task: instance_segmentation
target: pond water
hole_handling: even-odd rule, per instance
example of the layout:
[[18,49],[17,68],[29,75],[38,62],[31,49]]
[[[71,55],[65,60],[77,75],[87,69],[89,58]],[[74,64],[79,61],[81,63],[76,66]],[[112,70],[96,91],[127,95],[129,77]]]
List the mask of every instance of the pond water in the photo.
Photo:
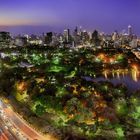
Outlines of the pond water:
[[111,82],[114,85],[122,84],[126,85],[129,91],[129,92],[137,90],[140,90],[140,73],[138,69],[134,67],[135,68],[129,69],[121,69],[110,71],[112,70],[106,70],[102,72],[102,75],[95,78],[87,77],[85,77],[87,81],[92,81],[96,82],[105,81]]

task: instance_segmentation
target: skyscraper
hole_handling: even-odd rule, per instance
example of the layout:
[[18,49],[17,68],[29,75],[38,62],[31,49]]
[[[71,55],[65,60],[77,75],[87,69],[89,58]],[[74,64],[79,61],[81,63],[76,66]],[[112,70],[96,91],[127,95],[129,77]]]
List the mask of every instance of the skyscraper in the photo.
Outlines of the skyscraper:
[[74,36],[77,36],[78,34],[78,28],[77,25],[74,31]]
[[130,24],[128,27],[128,35],[132,35],[132,26]]
[[119,32],[115,31],[114,32],[112,35],[112,40],[115,41],[118,39],[118,33]]
[[91,41],[95,46],[99,46],[100,45],[100,41],[98,31],[95,30],[92,34],[92,41]]
[[52,42],[52,38],[53,34],[52,32],[48,32],[45,37],[45,42],[46,44],[50,44]]
[[11,39],[10,34],[9,32],[0,32],[0,46],[3,47],[8,47],[10,43]]
[[70,40],[70,29],[66,29],[65,31],[64,29],[64,35],[63,33],[64,37],[65,42],[67,42],[67,44]]

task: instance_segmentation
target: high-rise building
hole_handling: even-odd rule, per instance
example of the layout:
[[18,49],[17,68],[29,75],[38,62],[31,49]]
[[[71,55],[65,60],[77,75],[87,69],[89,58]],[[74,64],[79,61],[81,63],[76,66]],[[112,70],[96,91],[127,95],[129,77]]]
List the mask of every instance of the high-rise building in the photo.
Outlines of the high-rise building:
[[45,44],[50,44],[52,41],[53,33],[52,32],[48,32],[47,34],[46,32],[45,39]]
[[114,31],[112,35],[112,41],[114,44],[115,49],[117,47],[119,47],[119,35],[117,31]]
[[70,40],[70,29],[65,29],[64,32],[63,37],[64,35],[64,42],[67,42],[67,44]]
[[132,31],[132,26],[130,24],[128,27],[128,35],[132,35],[133,34]]
[[137,36],[133,36],[133,38],[131,42],[128,44],[132,47],[130,48],[136,48],[138,45],[138,41]]
[[76,28],[74,30],[74,36],[77,36],[78,34],[78,27],[76,25]]
[[9,32],[0,32],[0,46],[3,47],[8,47],[10,44],[11,39],[10,34]]
[[17,36],[14,41],[14,45],[16,46],[23,47],[27,45],[27,38],[25,37]]
[[85,29],[81,34],[82,39],[83,43],[85,43],[90,40],[88,39],[90,38],[88,33]]
[[91,41],[93,45],[94,43],[94,46],[99,46],[100,45],[100,41],[98,31],[95,30],[92,34],[92,40]]
[[82,26],[80,26],[79,31],[79,35],[81,35],[82,31]]
[[113,35],[112,36],[112,40],[115,41],[118,39],[118,35],[119,36],[117,31],[114,31]]

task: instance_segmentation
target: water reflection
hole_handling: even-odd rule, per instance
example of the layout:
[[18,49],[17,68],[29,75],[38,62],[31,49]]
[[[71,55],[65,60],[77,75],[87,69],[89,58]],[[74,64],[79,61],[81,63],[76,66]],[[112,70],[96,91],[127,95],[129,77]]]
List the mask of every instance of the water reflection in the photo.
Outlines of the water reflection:
[[140,74],[139,71],[137,67],[131,67],[131,69],[124,69],[110,70],[107,69],[102,72],[104,73],[102,73],[105,79],[115,78],[119,79],[123,78],[128,75],[130,75],[132,79],[136,82],[138,82],[140,78]]
[[136,90],[140,90],[140,74],[139,69],[140,67],[136,66],[135,68],[135,66],[131,66],[130,68],[113,70],[108,69],[104,69],[101,76],[100,73],[97,78],[89,77],[85,76],[87,77],[81,77],[87,80],[88,81],[92,81],[97,82],[102,81],[106,81],[110,82],[115,85],[121,84],[125,84],[127,87],[129,92],[132,92]]
[[138,80],[138,72],[135,70],[133,70],[131,71],[132,75],[132,79],[137,82]]
[[132,79],[137,82],[140,77],[140,72],[139,74],[138,66],[136,65],[132,65],[131,74],[132,72]]

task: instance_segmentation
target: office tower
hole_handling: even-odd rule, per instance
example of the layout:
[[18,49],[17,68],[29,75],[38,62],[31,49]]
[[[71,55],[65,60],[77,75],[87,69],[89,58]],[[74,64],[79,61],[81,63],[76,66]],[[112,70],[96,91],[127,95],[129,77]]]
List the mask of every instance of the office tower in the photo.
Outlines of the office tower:
[[78,27],[76,25],[76,29],[75,27],[73,35],[76,36],[78,35]]
[[85,29],[81,34],[82,39],[83,43],[85,43],[90,40],[88,39],[90,38],[88,33]]
[[92,34],[92,41],[91,41],[94,45],[95,46],[99,46],[100,45],[100,41],[98,31],[95,30]]
[[129,45],[132,47],[130,48],[136,48],[138,45],[138,40],[136,35],[134,36],[133,37],[133,38]]
[[115,41],[118,39],[118,32],[116,31],[115,30],[112,36],[112,40]]
[[0,46],[3,47],[8,47],[10,44],[11,39],[10,34],[9,32],[0,32]]
[[128,35],[132,35],[132,26],[130,24],[128,27]]
[[79,35],[81,35],[82,31],[82,26],[80,26],[79,31]]
[[25,37],[18,36],[15,38],[14,45],[16,46],[23,47],[27,45],[27,38]]
[[70,29],[66,29],[65,31],[64,29],[64,35],[63,33],[64,39],[64,41],[68,43],[70,40]]
[[0,32],[0,41],[9,41],[10,37],[10,33],[8,32]]
[[53,34],[52,32],[48,32],[47,34],[46,32],[45,39],[45,44],[50,44],[52,42],[52,38]]

